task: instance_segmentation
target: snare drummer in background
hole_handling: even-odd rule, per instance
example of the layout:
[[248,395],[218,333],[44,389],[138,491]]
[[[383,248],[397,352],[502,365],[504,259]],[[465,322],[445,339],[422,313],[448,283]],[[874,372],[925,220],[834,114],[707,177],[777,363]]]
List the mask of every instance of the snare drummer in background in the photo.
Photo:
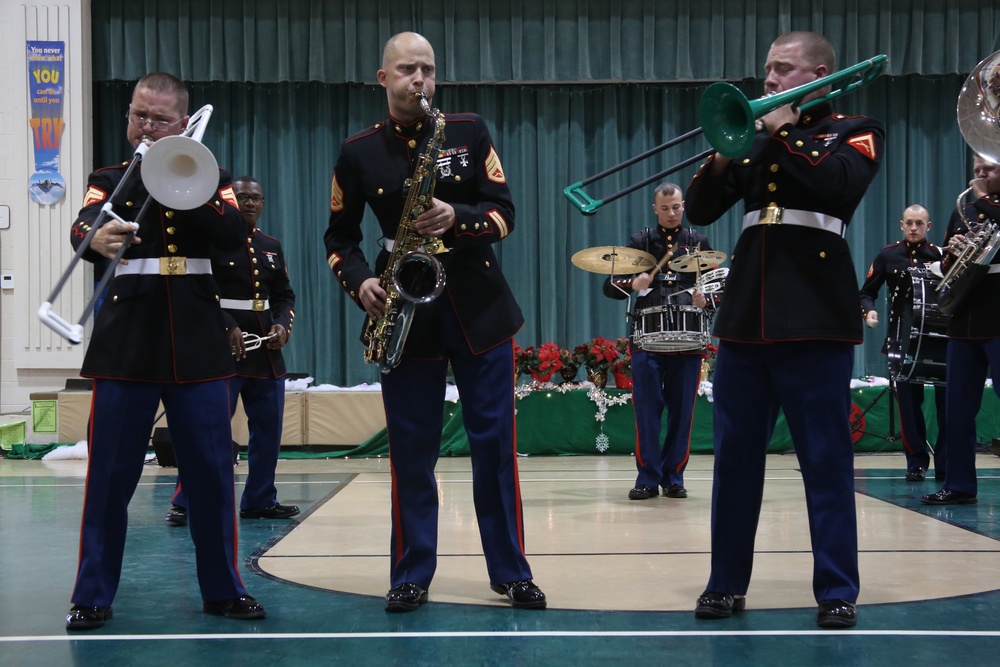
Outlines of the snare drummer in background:
[[[943,252],[925,238],[932,225],[927,209],[918,204],[912,204],[904,210],[900,225],[904,237],[901,241],[885,246],[872,262],[865,281],[860,290],[862,316],[869,327],[874,328],[879,322],[875,301],[883,284],[887,284],[890,300],[910,267],[922,267],[942,259]],[[905,479],[910,482],[923,482],[930,463],[925,422],[922,411],[924,396],[924,384],[919,382],[896,382],[894,387],[899,413],[900,425],[907,465]],[[935,386],[935,399],[938,428],[934,457],[935,479],[943,481],[945,474],[945,399],[945,386]]]
[[[641,350],[633,334],[630,343],[632,362],[632,396],[636,418],[636,463],[638,474],[635,484],[627,496],[635,501],[658,497],[660,485],[668,498],[687,498],[683,474],[689,458],[694,406],[700,379],[702,352],[701,348],[683,352],[658,353]],[[653,208],[658,224],[630,237],[628,247],[648,252],[660,261],[670,252],[672,258],[702,250],[712,250],[706,236],[682,226],[684,204],[680,187],[672,183],[663,183],[655,189]],[[624,300],[633,292],[638,293],[635,311],[663,305],[681,305],[707,308],[709,300],[695,289],[696,273],[673,273],[663,262],[664,270],[651,277],[649,273],[621,277],[611,276],[604,283],[604,294],[609,297]],[[664,407],[668,410],[667,432],[661,443],[660,434]]]

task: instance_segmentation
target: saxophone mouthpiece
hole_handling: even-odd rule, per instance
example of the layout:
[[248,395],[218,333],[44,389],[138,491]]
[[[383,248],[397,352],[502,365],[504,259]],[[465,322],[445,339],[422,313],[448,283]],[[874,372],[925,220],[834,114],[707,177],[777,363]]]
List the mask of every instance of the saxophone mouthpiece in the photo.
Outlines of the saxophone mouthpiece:
[[421,106],[425,113],[431,114],[431,109],[425,93],[421,91],[413,94],[418,100]]

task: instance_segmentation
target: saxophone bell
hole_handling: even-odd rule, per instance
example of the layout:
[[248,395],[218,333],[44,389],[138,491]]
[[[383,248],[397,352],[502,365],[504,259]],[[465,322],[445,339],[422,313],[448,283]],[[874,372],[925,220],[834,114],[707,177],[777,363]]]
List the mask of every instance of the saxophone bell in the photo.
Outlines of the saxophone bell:
[[446,283],[446,278],[443,266],[437,258],[421,250],[410,250],[392,268],[392,280],[400,297],[406,301],[416,304],[428,303],[441,295]]

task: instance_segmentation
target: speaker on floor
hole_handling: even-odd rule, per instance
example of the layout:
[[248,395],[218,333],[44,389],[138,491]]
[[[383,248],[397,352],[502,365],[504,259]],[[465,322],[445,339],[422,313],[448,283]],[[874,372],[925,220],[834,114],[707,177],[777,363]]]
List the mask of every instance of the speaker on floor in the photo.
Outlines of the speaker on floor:
[[[168,427],[156,427],[154,429],[151,441],[158,464],[162,467],[176,467],[176,462]],[[239,444],[233,440],[232,444],[233,450],[233,464],[238,465],[239,448]]]

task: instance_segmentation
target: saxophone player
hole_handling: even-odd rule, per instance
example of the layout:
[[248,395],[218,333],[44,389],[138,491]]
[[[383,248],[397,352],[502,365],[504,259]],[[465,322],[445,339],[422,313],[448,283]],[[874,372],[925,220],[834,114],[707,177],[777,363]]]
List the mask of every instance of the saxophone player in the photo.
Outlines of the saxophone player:
[[[426,602],[437,559],[438,491],[433,470],[439,455],[446,383],[449,362],[461,396],[464,421],[471,449],[475,505],[491,590],[506,597],[515,608],[545,608],[545,595],[533,582],[525,551],[514,436],[514,382],[513,337],[523,323],[523,316],[501,271],[493,246],[514,230],[514,207],[501,162],[483,119],[474,113],[447,114],[445,135],[436,163],[436,188],[431,206],[412,221],[417,234],[441,238],[449,251],[438,256],[445,272],[446,286],[439,298],[417,305],[399,364],[381,376],[392,476],[392,511],[390,587],[385,599],[387,612],[410,612]],[[384,316],[387,294],[381,283],[412,182],[415,162],[433,134],[433,124],[416,94],[432,100],[435,90],[435,58],[432,46],[422,35],[404,31],[387,40],[378,79],[387,94],[389,117],[348,138],[342,145],[332,180],[329,224],[324,237],[329,264],[338,283],[372,320]],[[366,203],[377,218],[386,245],[370,268],[360,248],[362,219]]]
[[[948,327],[948,342],[946,368],[948,386],[946,407],[948,440],[947,449],[947,471],[943,486],[938,492],[922,496],[921,502],[932,505],[973,504],[977,503],[976,450],[976,417],[981,405],[985,381],[989,373],[992,377],[994,390],[1000,394],[1000,277],[1000,254],[993,257],[985,278],[974,287],[953,314]],[[970,183],[970,202],[963,205],[961,215],[956,211],[946,233],[945,248],[952,259],[970,237],[969,223],[980,225],[985,223],[1000,224],[1000,166],[991,159],[976,154],[973,165],[974,178]],[[946,257],[944,269],[950,263]]]

